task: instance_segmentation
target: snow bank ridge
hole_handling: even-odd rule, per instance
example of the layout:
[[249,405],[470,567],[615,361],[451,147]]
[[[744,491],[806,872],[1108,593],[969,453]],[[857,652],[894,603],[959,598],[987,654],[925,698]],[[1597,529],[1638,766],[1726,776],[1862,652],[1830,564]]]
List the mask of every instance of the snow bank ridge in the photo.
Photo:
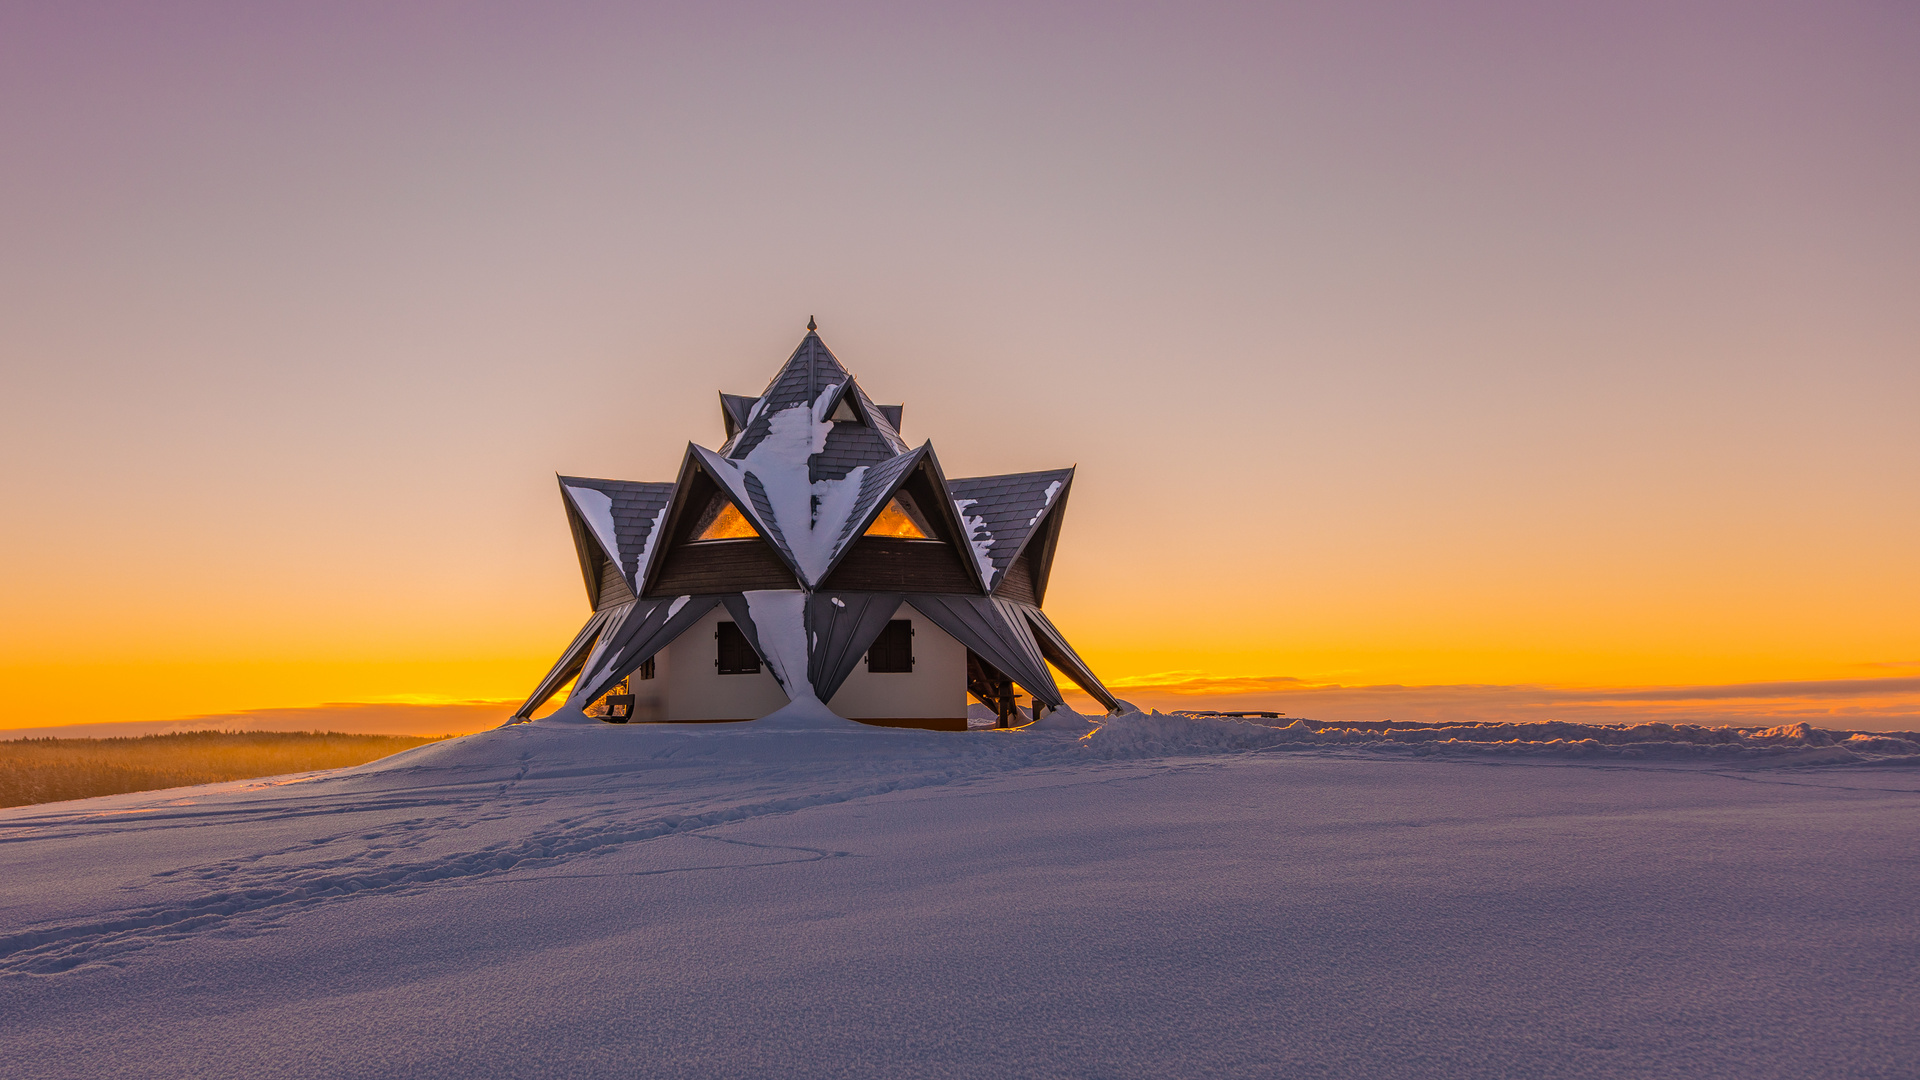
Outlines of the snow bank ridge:
[[1804,723],[1764,728],[1710,727],[1681,724],[1596,725],[1562,722],[1431,725],[1417,722],[1317,722],[1303,719],[1258,721],[1218,718],[1183,712],[1170,713],[1129,713],[1103,724],[1094,741],[1116,751],[1125,745],[1171,753],[1181,746],[1258,749],[1340,748],[1407,755],[1502,756],[1565,758],[1736,761],[1790,765],[1843,764],[1920,764],[1920,733],[1838,731],[1816,728]]

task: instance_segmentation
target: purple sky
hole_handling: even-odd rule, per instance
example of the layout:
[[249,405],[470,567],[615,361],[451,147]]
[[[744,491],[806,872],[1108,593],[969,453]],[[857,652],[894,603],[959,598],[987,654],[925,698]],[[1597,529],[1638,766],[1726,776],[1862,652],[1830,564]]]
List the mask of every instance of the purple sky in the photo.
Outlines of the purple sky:
[[127,676],[165,685],[250,686],[235,673],[279,663],[287,696],[168,697],[178,714],[400,695],[494,696],[528,682],[575,629],[583,605],[551,472],[666,480],[687,440],[718,442],[716,389],[755,394],[816,315],[827,341],[881,401],[905,400],[909,440],[933,438],[951,475],[1082,465],[1050,609],[1103,670],[1389,682],[1668,683],[1862,677],[1920,660],[1920,302],[1920,9],[1910,4],[1129,6],[328,5],[12,5],[0,10],[0,528],[1,678],[35,692]]

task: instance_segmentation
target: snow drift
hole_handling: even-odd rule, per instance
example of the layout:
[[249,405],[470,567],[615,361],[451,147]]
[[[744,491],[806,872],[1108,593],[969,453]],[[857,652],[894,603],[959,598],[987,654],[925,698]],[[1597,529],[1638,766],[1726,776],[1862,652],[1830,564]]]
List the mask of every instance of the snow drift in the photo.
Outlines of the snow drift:
[[357,769],[0,810],[0,1047],[12,1077],[564,1077],[1365,1075],[1377,1077],[1901,1075],[1920,1048],[1904,1004],[1913,964],[1911,837],[1920,820],[1915,737],[1786,728],[1338,725],[1132,713],[1096,719],[1061,711],[1023,729],[948,733],[860,726],[807,701],[752,724],[522,723],[409,751]]

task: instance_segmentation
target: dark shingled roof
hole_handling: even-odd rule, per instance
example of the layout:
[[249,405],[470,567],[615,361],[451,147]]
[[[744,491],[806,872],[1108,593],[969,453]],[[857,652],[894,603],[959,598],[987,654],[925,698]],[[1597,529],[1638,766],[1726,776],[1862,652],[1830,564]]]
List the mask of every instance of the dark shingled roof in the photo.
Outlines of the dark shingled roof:
[[[790,408],[819,406],[823,422],[845,403],[859,419],[831,422],[820,450],[806,460],[811,482],[844,480],[863,467],[850,516],[840,524],[828,570],[855,544],[879,506],[922,466],[945,485],[952,504],[920,507],[941,522],[943,535],[958,517],[974,523],[966,540],[983,545],[996,587],[1072,483],[1073,469],[946,480],[929,443],[913,449],[899,435],[902,407],[876,405],[821,341],[810,321],[809,332],[761,396],[719,395],[729,436],[718,452],[690,443],[682,476],[697,465],[728,491],[804,583],[790,540],[778,529],[763,478],[737,466],[768,438],[773,417]],[[822,698],[829,700],[903,600],[1041,701],[1057,706],[1063,701],[1048,667],[1050,661],[1111,710],[1119,705],[1037,606],[1003,597],[965,594],[815,593],[809,587],[806,611],[809,679]],[[765,658],[746,595],[736,592],[670,600],[631,600],[596,611],[514,719],[523,719],[578,673],[569,705],[585,706],[721,603]],[[604,545],[592,523],[612,517],[616,551],[610,552],[635,593],[649,568],[640,559],[675,494],[676,485],[561,476],[570,513],[587,525],[582,560],[592,596],[600,580],[591,548]],[[783,484],[798,480],[797,461],[777,461],[769,468]],[[605,516],[595,492],[607,497]]]
[[791,566],[797,567],[790,544],[779,526],[764,485],[757,475],[748,472],[743,479],[753,509],[762,529],[774,540]]
[[743,458],[768,435],[772,414],[797,405],[811,405],[826,388],[847,382],[851,376],[821,341],[817,333],[809,332],[794,353],[759,398],[754,418],[724,450],[724,456],[737,460]]
[[849,514],[835,543],[835,558],[856,536],[856,530],[863,531],[868,517],[876,511],[881,500],[891,494],[907,473],[924,459],[925,453],[917,451],[888,459],[883,463],[868,468],[861,478],[859,492],[853,509]]
[[614,520],[619,551],[614,553],[630,586],[645,569],[638,563],[657,518],[670,500],[675,485],[671,483],[653,483],[560,476],[562,485],[599,491],[611,498],[611,514]]
[[854,409],[865,423],[836,423],[829,433],[823,451],[809,459],[810,480],[838,480],[859,466],[875,464],[909,451],[894,426],[900,407],[888,411],[872,402],[814,332],[809,333],[759,399],[722,394],[723,409],[738,428],[722,448],[721,455],[737,461],[746,457],[769,433],[773,414],[797,406],[811,406],[830,387],[847,386],[842,396],[851,396]]
[[809,474],[812,481],[841,479],[856,467],[876,465],[909,451],[885,410],[873,403],[855,381],[850,380],[841,400],[851,398],[855,411],[865,419],[864,423],[836,422],[827,437],[823,451],[809,459]]
[[856,380],[852,381],[848,392],[854,399],[859,412],[879,435],[893,453],[906,453],[911,449],[898,432],[898,422],[894,419],[904,407],[896,406],[890,408],[877,405],[866,395]]
[[744,426],[756,399],[752,397],[722,393],[720,395],[727,435],[730,439]]
[[[981,526],[974,528],[970,540],[993,540],[986,552],[995,569],[993,585],[997,585],[1035,527],[1042,512],[1056,502],[1071,480],[1073,469],[1057,470],[972,478],[948,478],[948,488],[957,505],[971,499],[974,503],[959,510],[964,519],[984,519]],[[1047,497],[1047,488],[1056,483],[1060,484],[1051,501]]]
[[809,459],[809,478],[813,481],[841,479],[857,467],[877,465],[899,456],[878,431],[865,425],[848,422],[834,423],[826,439],[824,449]]

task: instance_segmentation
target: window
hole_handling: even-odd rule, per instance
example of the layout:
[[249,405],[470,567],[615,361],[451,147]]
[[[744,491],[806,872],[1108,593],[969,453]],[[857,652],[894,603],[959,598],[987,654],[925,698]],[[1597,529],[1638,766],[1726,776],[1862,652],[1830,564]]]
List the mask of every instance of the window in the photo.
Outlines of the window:
[[755,537],[759,534],[736,506],[722,495],[716,493],[696,525],[694,532],[694,541],[701,541],[749,538]]
[[832,414],[831,420],[835,422],[859,422],[859,417],[850,406],[848,396],[843,395]]
[[656,666],[654,657],[650,657],[642,662],[638,670],[638,676],[642,681],[655,679],[656,673]]
[[758,674],[760,670],[760,658],[742,632],[734,622],[725,621],[718,623],[715,634],[718,643],[716,664],[719,674]]
[[912,673],[914,658],[912,650],[913,629],[910,620],[891,620],[870,647],[867,654],[868,672],[873,673]]
[[929,539],[929,531],[912,503],[911,497],[902,492],[888,503],[863,535],[915,539]]

